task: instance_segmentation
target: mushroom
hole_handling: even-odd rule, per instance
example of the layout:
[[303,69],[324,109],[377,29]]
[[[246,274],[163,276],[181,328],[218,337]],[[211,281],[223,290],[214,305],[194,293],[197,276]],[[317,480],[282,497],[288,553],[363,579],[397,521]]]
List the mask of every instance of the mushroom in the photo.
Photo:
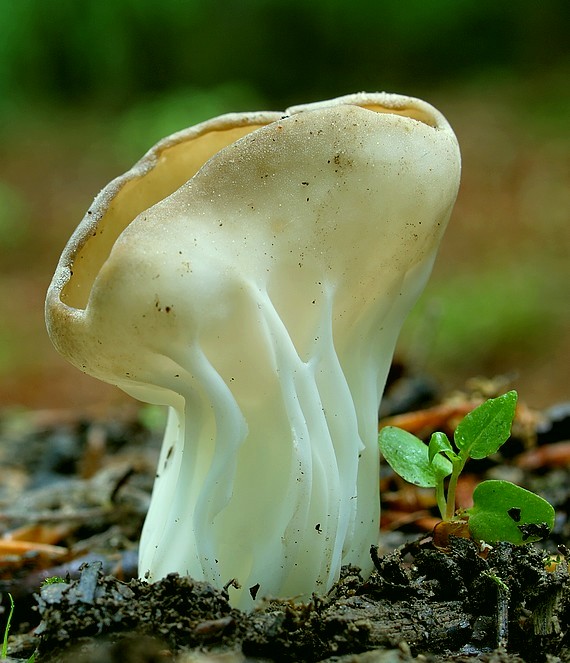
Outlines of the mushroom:
[[101,191],[65,248],[46,297],[47,329],[56,348],[77,367],[145,402],[168,405],[169,415],[150,505],[140,544],[140,576],[155,581],[174,571],[222,587],[235,578],[242,587],[231,595],[234,606],[249,609],[257,597],[292,596],[303,599],[329,590],[344,564],[357,565],[365,576],[373,569],[368,550],[378,539],[379,511],[377,412],[398,333],[406,315],[426,283],[459,186],[460,158],[456,138],[442,114],[419,99],[383,93],[362,93],[288,109],[285,113],[229,114],[195,126],[159,142],[133,168]]

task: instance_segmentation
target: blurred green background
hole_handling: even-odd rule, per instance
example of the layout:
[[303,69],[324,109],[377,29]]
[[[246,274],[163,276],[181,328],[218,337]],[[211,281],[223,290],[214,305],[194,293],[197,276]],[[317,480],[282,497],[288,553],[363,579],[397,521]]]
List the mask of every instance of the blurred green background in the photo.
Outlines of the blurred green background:
[[414,370],[435,376],[445,389],[460,387],[468,376],[510,373],[523,399],[539,408],[568,398],[567,375],[570,358],[568,291],[570,235],[569,78],[570,3],[566,0],[387,0],[287,0],[283,2],[268,0],[0,0],[0,406],[77,407],[122,402],[118,391],[80,373],[57,356],[43,328],[43,298],[63,245],[100,188],[126,169],[159,138],[201,120],[228,111],[273,109],[361,90],[384,90],[422,97],[442,110],[456,130],[463,152],[463,182],[458,202],[429,287],[405,326],[398,352]]

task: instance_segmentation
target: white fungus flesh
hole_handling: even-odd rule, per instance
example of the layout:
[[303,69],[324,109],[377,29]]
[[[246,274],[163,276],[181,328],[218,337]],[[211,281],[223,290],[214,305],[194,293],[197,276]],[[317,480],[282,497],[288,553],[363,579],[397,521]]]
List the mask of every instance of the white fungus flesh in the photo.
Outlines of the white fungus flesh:
[[110,184],[97,198],[64,250],[46,299],[48,332],[59,351],[78,367],[144,401],[169,406],[169,417],[149,511],[140,543],[140,575],[154,581],[174,571],[222,587],[235,578],[242,587],[229,595],[236,607],[251,608],[256,598],[275,596],[303,599],[329,590],[344,563],[359,566],[366,577],[372,569],[368,548],[377,542],[379,522],[377,411],[398,334],[406,315],[426,283],[457,193],[461,167],[456,138],[443,116],[426,102],[396,95],[360,94],[272,113],[226,115],[184,131],[160,142],[130,171]]

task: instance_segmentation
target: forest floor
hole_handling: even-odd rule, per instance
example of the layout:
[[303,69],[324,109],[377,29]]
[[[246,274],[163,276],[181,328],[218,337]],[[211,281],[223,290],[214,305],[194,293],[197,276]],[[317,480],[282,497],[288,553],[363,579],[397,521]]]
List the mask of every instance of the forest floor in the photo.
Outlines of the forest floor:
[[[341,579],[328,595],[303,604],[290,599],[264,602],[251,614],[230,607],[228,593],[174,574],[152,585],[136,578],[137,543],[148,506],[160,443],[160,417],[155,409],[126,407],[105,416],[58,411],[4,412],[0,419],[0,587],[3,609],[0,624],[6,624],[12,595],[15,605],[9,632],[8,660],[26,661],[35,652],[36,661],[110,662],[155,661],[240,663],[246,661],[320,661],[344,663],[391,663],[407,661],[469,661],[551,663],[570,660],[570,588],[568,566],[570,539],[570,489],[569,406],[538,413],[519,402],[511,438],[502,449],[502,456],[473,463],[458,487],[458,504],[467,508],[472,487],[483,478],[508,478],[542,495],[554,505],[557,515],[555,527],[547,542],[519,547],[503,544],[483,549],[472,540],[452,538],[446,550],[435,546],[430,532],[437,521],[434,496],[400,481],[384,463],[380,477],[383,504],[379,548],[371,550],[376,568],[371,578],[363,581],[357,569],[345,568]],[[416,382],[405,377],[395,380],[384,401],[384,422],[396,423],[425,438],[435,429],[451,433],[460,418],[483,399],[504,388],[501,381],[474,381],[464,392],[428,401]]]

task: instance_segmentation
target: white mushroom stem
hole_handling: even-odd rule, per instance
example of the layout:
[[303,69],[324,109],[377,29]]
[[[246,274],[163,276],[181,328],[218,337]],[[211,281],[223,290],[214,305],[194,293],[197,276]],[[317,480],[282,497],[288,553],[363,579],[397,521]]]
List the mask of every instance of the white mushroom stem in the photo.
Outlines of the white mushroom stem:
[[[200,465],[191,450],[212,447],[208,435],[211,427],[205,426],[206,438],[201,445],[199,431],[184,428],[203,420],[199,408],[187,407],[182,418],[173,410],[165,439],[165,457],[161,460],[141,544],[141,568],[153,569],[149,579],[160,578],[174,568],[187,569],[194,576],[220,586],[236,575],[247,589],[259,585],[266,595],[298,595],[305,587],[328,588],[338,576],[342,563],[354,563],[369,571],[368,546],[377,540],[379,508],[377,492],[377,463],[376,426],[368,426],[369,445],[362,441],[356,409],[332,342],[331,316],[332,294],[326,298],[310,358],[302,360],[266,291],[252,292],[260,311],[259,320],[275,374],[274,392],[241,409],[210,363],[196,348],[178,359],[179,365],[205,387],[215,425],[213,453],[204,472],[195,472]],[[362,547],[343,549],[355,530],[363,534]],[[371,380],[371,404],[378,401],[377,385]],[[365,469],[358,488],[359,464]],[[186,459],[182,451],[184,446],[190,447]],[[196,505],[188,512],[188,503]],[[244,603],[250,602],[246,591]]]
[[152,581],[176,571],[221,587],[234,577],[243,588],[230,594],[235,605],[250,609],[256,597],[291,596],[304,599],[329,590],[344,564],[356,564],[366,576],[372,569],[368,548],[377,541],[379,520],[377,410],[401,324],[426,282],[457,192],[460,166],[457,142],[445,119],[427,103],[394,95],[354,95],[289,110],[287,115],[227,116],[179,134],[156,147],[135,169],[105,189],[65,250],[48,293],[46,308],[49,332],[58,349],[79,367],[145,401],[168,405],[170,412],[151,502],[140,545],[140,574]]

